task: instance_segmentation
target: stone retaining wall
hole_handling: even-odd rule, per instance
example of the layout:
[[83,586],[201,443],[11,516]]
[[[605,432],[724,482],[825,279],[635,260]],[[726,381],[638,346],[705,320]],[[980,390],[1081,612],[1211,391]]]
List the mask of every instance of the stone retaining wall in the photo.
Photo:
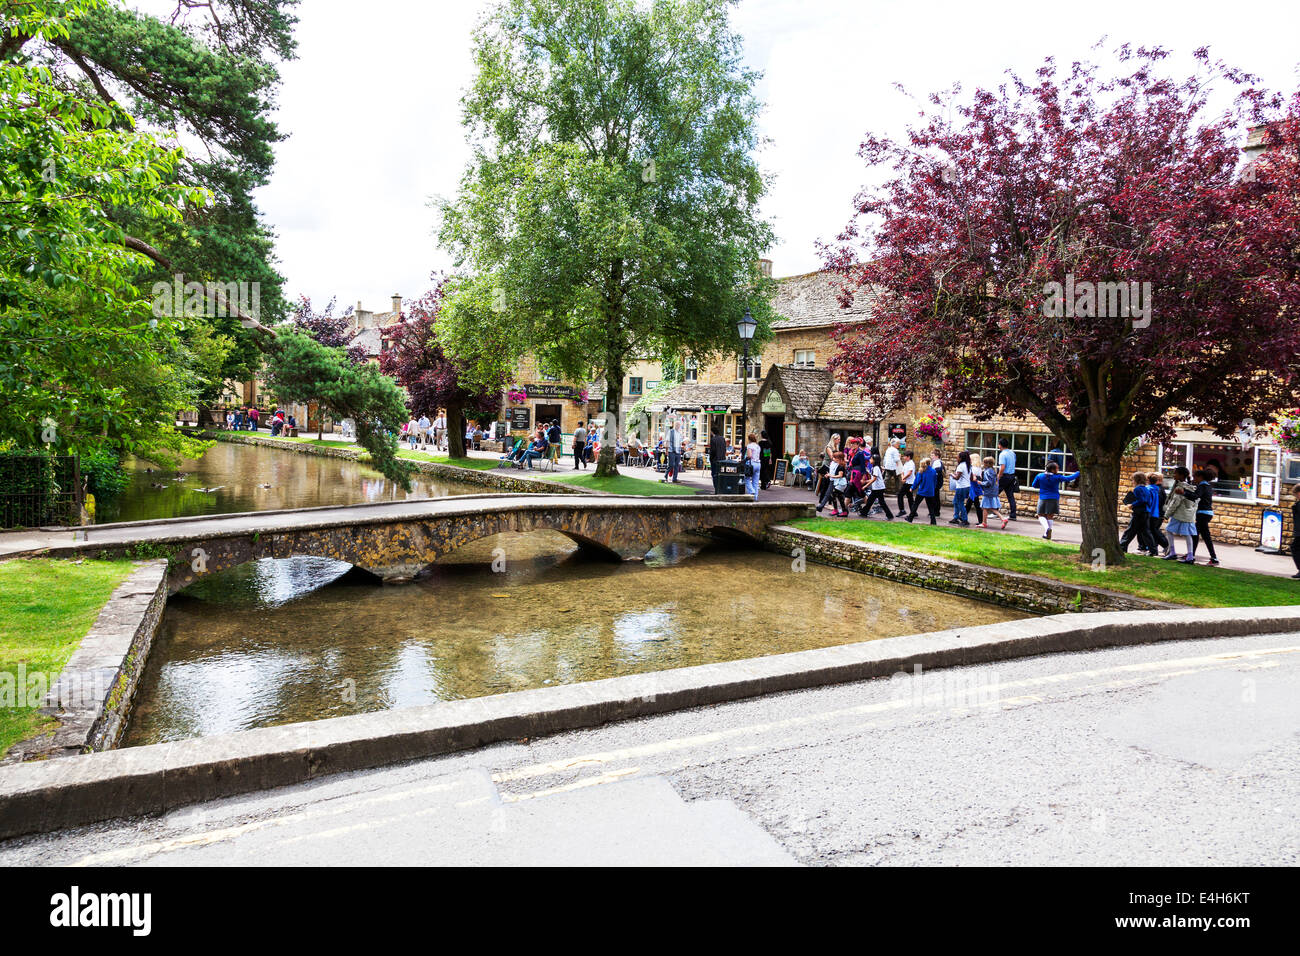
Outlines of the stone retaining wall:
[[973,598],[1037,614],[1168,608],[1176,606],[1097,588],[1067,584],[1043,578],[904,551],[886,546],[830,537],[785,526],[774,526],[764,539],[768,550],[788,555],[801,547],[807,560],[917,586]]
[[41,711],[59,721],[55,731],[14,744],[5,756],[4,763],[75,755],[112,749],[119,743],[146,660],[161,621],[167,598],[167,560],[145,562],[115,590],[51,687]]
[[[447,464],[416,459],[401,459],[422,474],[507,492],[561,494],[597,494],[593,490],[564,483],[519,477],[516,470],[478,470]],[[298,453],[340,458],[357,461],[364,452],[356,448],[309,444],[300,442],[286,441],[245,432],[220,432],[204,431],[192,433],[206,439],[232,443],[265,446]]]

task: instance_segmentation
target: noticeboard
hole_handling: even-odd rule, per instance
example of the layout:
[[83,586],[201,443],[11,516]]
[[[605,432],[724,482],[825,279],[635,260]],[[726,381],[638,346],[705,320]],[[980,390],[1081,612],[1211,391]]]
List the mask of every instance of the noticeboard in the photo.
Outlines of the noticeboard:
[[787,473],[788,463],[786,459],[782,458],[776,460],[774,467],[773,482],[778,484],[784,482]]
[[510,410],[510,428],[514,431],[530,431],[531,409],[525,405],[523,407],[512,407]]

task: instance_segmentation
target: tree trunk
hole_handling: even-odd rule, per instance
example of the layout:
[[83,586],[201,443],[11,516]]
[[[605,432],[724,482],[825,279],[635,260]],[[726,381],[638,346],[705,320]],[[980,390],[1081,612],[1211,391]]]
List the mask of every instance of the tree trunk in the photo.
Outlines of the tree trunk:
[[1121,452],[1104,452],[1076,457],[1080,471],[1080,521],[1082,533],[1081,559],[1096,566],[1121,565],[1125,560],[1119,545],[1119,534],[1116,504],[1120,478]]
[[616,462],[615,452],[623,381],[621,362],[611,361],[606,371],[606,396],[601,448],[594,473],[596,478],[617,477],[619,473]]
[[462,407],[458,405],[448,405],[446,409],[448,436],[448,454],[450,459],[458,459],[466,457],[465,437],[466,425],[463,414]]

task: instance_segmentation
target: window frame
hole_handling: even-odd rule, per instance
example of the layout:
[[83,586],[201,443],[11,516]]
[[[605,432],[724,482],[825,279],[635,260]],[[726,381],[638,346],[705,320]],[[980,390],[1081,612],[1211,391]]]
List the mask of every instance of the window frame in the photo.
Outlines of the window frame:
[[[1047,431],[1014,431],[974,428],[967,428],[965,432],[965,450],[983,457],[992,457],[996,463],[999,450],[997,443],[999,439],[1006,438],[1017,457],[1016,473],[1023,491],[1031,489],[1033,479],[1046,471],[1051,443],[1056,437]],[[1060,470],[1067,475],[1078,470],[1077,462],[1062,441],[1061,449],[1066,459]],[[1079,491],[1073,482],[1061,487],[1061,493],[1067,495],[1078,495]],[[972,436],[978,436],[978,442],[972,442]]]
[[[795,349],[793,353],[794,357],[793,365],[797,368],[816,368],[816,349]],[[809,356],[806,361],[799,359],[801,355]]]

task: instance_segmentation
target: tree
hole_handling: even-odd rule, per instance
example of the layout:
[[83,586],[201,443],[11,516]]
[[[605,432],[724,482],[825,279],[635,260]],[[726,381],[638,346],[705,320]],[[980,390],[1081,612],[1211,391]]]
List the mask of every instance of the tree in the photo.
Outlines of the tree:
[[293,324],[322,344],[334,348],[343,348],[352,364],[361,364],[367,360],[364,347],[351,344],[353,337],[350,319],[354,307],[348,305],[338,317],[333,314],[336,303],[336,296],[330,299],[323,311],[318,311],[313,308],[310,297],[301,295],[293,314]]
[[501,391],[505,384],[504,374],[498,370],[497,380],[477,385],[465,368],[448,356],[438,342],[437,326],[441,316],[447,284],[445,279],[409,306],[410,317],[390,333],[390,346],[380,355],[380,369],[393,377],[405,388],[411,413],[432,414],[440,407],[446,409],[449,456],[454,459],[466,457],[464,438],[466,427],[465,413],[494,413],[499,407]]
[[[142,241],[136,251],[160,250],[168,265],[155,258],[137,280],[143,287],[172,279],[244,283],[259,290],[259,317],[273,323],[283,318],[282,279],[274,266],[273,235],[261,222],[251,195],[268,181],[274,161],[273,145],[283,138],[270,118],[279,81],[278,62],[294,57],[295,0],[178,0],[167,19],[124,7],[119,0],[0,0],[0,59],[28,69],[48,70],[61,90],[71,91],[90,108],[109,109],[116,130],[137,128],[200,147],[178,155],[168,181],[203,191],[205,199],[185,205],[182,217],[165,221],[130,203],[104,196],[104,213],[127,235]],[[236,341],[238,346],[227,351],[220,375],[201,389],[200,405],[213,399],[225,378],[246,378],[257,369],[259,335],[233,315],[223,314],[208,318],[216,333]]]
[[[756,74],[741,65],[741,42],[729,27],[726,0],[659,0],[644,6],[628,0],[505,0],[480,24],[474,40],[475,80],[462,103],[474,153],[455,200],[441,203],[441,239],[491,296],[492,310],[452,310],[440,337],[453,353],[509,325],[511,347],[533,352],[543,364],[570,379],[604,378],[606,412],[617,421],[626,366],[636,354],[689,351],[700,356],[736,349],[735,325],[748,305],[764,329],[769,322],[768,281],[759,276],[756,262],[773,240],[771,227],[757,212],[766,184],[756,162]],[[612,442],[605,442],[595,474],[616,474]]]
[[[825,250],[827,265],[842,270],[845,299],[861,286],[876,293],[876,310],[860,328],[841,327],[833,366],[841,378],[867,386],[897,406],[915,392],[944,408],[968,407],[981,417],[1020,412],[1036,416],[1072,450],[1081,471],[1083,554],[1121,562],[1115,507],[1121,457],[1135,437],[1166,437],[1179,416],[1206,423],[1227,436],[1246,418],[1264,421],[1293,395],[1300,356],[1300,185],[1296,152],[1300,96],[1289,102],[1253,89],[1254,78],[1228,68],[1197,50],[1198,74],[1179,81],[1160,74],[1161,49],[1134,51],[1120,46],[1115,75],[1104,79],[1095,64],[1075,64],[1063,75],[1049,59],[1032,83],[1013,75],[1007,84],[960,101],[955,94],[931,98],[937,108],[901,144],[870,136],[860,150],[870,167],[892,164],[893,173],[879,190],[864,191],[839,247]],[[1244,177],[1238,167],[1247,125],[1267,123],[1267,155]],[[1207,101],[1224,87],[1241,90],[1226,113],[1207,117]]]
[[353,364],[340,349],[325,346],[302,331],[281,328],[267,343],[266,383],[270,392],[283,402],[316,402],[338,419],[351,418],[356,422],[358,443],[370,453],[372,466],[406,490],[410,489],[411,467],[398,457],[397,433],[406,419],[402,393],[395,382],[371,363]]
[[[80,451],[102,445],[145,454],[193,452],[198,447],[183,440],[171,425],[175,410],[187,403],[207,361],[223,343],[206,340],[202,356],[184,354],[180,323],[151,317],[150,304],[136,285],[144,260],[125,246],[123,230],[105,214],[105,205],[131,206],[151,222],[179,222],[185,207],[204,202],[202,190],[177,184],[173,175],[181,153],[129,128],[129,118],[113,107],[86,101],[63,90],[49,70],[0,60],[0,287],[0,443],[33,448],[53,434],[58,447]],[[58,37],[68,23],[35,3],[4,24],[34,37]]]

